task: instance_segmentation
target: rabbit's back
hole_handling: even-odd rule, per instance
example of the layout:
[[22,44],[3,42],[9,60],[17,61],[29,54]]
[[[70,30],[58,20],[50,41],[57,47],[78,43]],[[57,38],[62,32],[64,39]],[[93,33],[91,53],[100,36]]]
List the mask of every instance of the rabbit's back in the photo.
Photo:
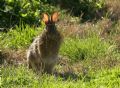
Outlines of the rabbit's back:
[[45,57],[49,58],[47,57],[53,57],[57,55],[59,50],[62,39],[61,35],[57,30],[53,33],[52,31],[51,33],[47,32],[43,33],[42,37],[41,35],[41,40],[42,44],[41,42],[40,44],[39,47],[40,45],[41,57],[45,58],[43,57]]

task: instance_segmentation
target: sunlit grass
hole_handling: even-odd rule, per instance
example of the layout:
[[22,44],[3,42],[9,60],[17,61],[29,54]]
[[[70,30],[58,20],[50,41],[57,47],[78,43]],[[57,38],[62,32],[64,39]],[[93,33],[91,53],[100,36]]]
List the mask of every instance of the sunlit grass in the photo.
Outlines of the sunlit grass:
[[[27,88],[102,88],[100,87],[107,88],[119,88],[120,86],[120,69],[118,68],[116,68],[109,70],[106,69],[106,70],[99,71],[95,73],[93,72],[88,73],[86,76],[82,76],[82,78],[77,78],[77,80],[75,80],[71,78],[70,78],[66,80],[62,80],[65,79],[60,77],[56,77],[53,75],[49,75],[45,74],[41,75],[37,75],[23,66],[17,67],[17,68],[13,66],[14,67],[6,67],[2,68],[2,74],[1,72],[2,78],[2,82],[1,87],[4,88],[20,88],[18,87]],[[79,74],[78,75],[79,77]]]
[[15,29],[11,29],[8,33],[0,33],[0,42],[1,40],[0,45],[2,48],[12,48],[13,49],[24,48],[28,47],[34,38],[35,37],[39,34],[40,34],[41,30],[43,30],[43,27],[39,28],[41,27],[37,28],[31,27],[27,25],[24,27],[22,26],[18,27],[17,25]]
[[110,44],[106,42],[101,40],[98,36],[94,36],[89,38],[84,39],[76,38],[69,38],[65,39],[65,41],[62,46],[61,49],[60,55],[61,54],[65,56],[67,56],[73,60],[81,60],[85,59],[96,58],[104,56],[107,52],[107,51],[110,46]]

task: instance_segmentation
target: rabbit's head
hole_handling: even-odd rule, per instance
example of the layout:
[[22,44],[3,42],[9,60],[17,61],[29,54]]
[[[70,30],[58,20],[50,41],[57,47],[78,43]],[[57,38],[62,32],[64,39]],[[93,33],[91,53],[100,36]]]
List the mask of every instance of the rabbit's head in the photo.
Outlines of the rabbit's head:
[[43,15],[43,20],[42,18],[43,21],[46,25],[46,30],[48,31],[52,31],[56,30],[55,22],[59,21],[58,20],[58,12],[54,12],[51,16],[47,16],[49,15],[45,13]]

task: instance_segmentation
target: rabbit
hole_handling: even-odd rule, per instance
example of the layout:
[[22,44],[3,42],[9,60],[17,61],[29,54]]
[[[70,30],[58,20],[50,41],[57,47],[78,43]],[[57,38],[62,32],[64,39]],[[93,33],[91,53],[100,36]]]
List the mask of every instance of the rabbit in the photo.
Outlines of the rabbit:
[[27,56],[28,68],[31,68],[36,71],[44,72],[48,73],[52,73],[53,68],[57,62],[58,58],[58,54],[62,40],[62,36],[60,32],[58,31],[56,26],[55,23],[56,22],[58,21],[58,16],[59,16],[58,12],[54,12],[50,17],[45,13],[43,14],[43,18],[42,20],[45,24],[46,28],[44,30],[41,34],[42,35],[37,36],[33,42],[30,46],[27,52]]

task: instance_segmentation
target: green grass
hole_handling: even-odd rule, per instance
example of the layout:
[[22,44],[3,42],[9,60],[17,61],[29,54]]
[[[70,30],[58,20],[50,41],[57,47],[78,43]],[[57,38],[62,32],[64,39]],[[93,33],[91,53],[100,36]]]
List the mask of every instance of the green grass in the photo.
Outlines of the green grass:
[[39,34],[43,29],[43,27],[38,28],[34,28],[27,25],[24,27],[23,26],[23,25],[19,27],[18,26],[14,27],[16,28],[11,30],[7,33],[0,33],[0,42],[1,40],[0,45],[2,48],[13,48],[11,49],[25,48],[29,46],[35,36]]
[[[34,74],[31,70],[29,70],[23,66],[17,67],[11,66],[13,67],[5,67],[1,69],[2,80],[0,81],[2,81],[1,86],[3,88],[119,88],[120,86],[120,69],[118,68],[111,69],[107,70],[107,69],[101,71],[95,72],[97,73],[91,72],[90,72],[85,76],[78,77],[77,80],[75,80],[71,78],[70,78],[66,80],[63,79],[65,78],[60,77],[56,77],[53,75],[49,75],[45,74],[41,76],[42,75],[38,75]],[[80,76],[79,73],[78,76]]]
[[107,42],[103,41],[97,36],[92,36],[92,37],[84,39],[74,38],[67,38],[63,44],[61,48],[61,50],[60,54],[66,56],[67,56],[73,60],[73,61],[86,59],[95,58],[95,59],[103,56],[106,55],[107,51],[108,53],[108,49],[111,45]]

